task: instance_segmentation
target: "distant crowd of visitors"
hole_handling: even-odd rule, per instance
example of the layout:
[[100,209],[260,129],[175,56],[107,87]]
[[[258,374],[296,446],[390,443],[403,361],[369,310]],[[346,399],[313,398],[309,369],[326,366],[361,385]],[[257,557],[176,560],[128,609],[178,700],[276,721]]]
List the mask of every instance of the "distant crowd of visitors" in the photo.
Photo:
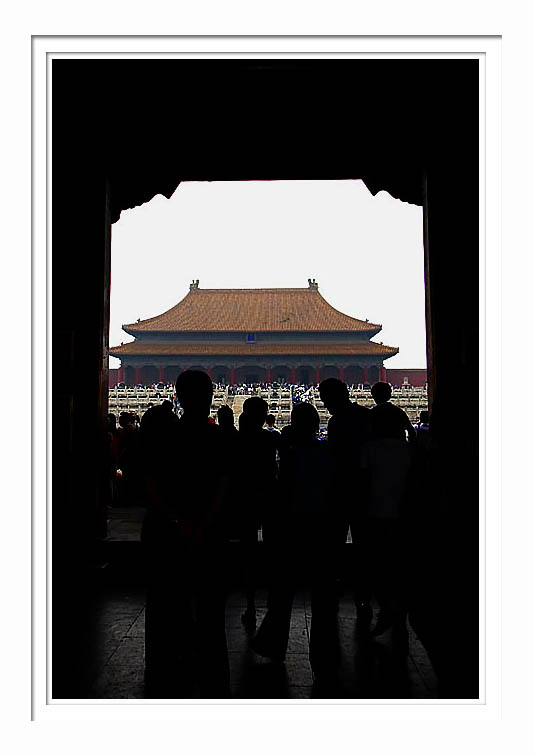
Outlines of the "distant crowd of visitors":
[[[321,399],[331,415],[325,440],[321,438],[318,412],[303,394],[291,409],[291,423],[278,432],[266,401],[255,394],[246,399],[236,427],[231,407],[220,406],[216,423],[210,416],[214,385],[206,372],[190,370],[179,374],[175,387],[182,414],[179,419],[170,400],[148,409],[140,420],[129,412],[120,413],[118,427],[110,414],[109,439],[110,466],[122,469],[122,494],[138,500],[148,507],[141,532],[148,572],[145,641],[146,682],[156,696],[200,696],[217,698],[229,696],[229,674],[225,627],[225,547],[229,540],[239,541],[247,605],[242,617],[254,652],[281,663],[287,653],[293,598],[298,586],[305,583],[311,590],[312,616],[309,658],[316,678],[327,681],[336,672],[339,661],[335,637],[338,593],[336,588],[350,528],[352,542],[349,568],[360,633],[376,637],[391,628],[394,653],[401,657],[407,654],[408,640],[406,621],[409,600],[405,532],[413,500],[413,479],[421,476],[432,441],[428,413],[421,412],[421,422],[415,428],[404,411],[391,403],[391,386],[379,381],[370,389],[376,405],[371,410],[351,401],[346,383],[331,377],[318,385]],[[268,561],[268,611],[256,632],[255,553],[260,528]],[[378,602],[379,612],[374,628],[371,600]]]

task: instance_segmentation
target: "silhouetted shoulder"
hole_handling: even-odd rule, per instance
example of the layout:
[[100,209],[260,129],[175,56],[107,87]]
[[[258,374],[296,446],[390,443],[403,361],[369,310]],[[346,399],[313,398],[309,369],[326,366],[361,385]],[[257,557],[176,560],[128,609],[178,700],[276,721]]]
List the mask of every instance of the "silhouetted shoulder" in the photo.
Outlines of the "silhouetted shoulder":
[[222,480],[228,473],[230,450],[223,431],[216,425],[209,422],[189,423],[182,417],[169,433],[168,442],[164,457],[165,461],[164,475],[167,492],[174,508],[184,514],[197,516],[209,507],[213,496]]
[[265,445],[269,448],[276,450],[279,444],[280,438],[280,431],[273,432],[266,429],[262,429],[262,440]]
[[340,412],[331,417],[328,424],[328,441],[336,446],[343,446],[348,454],[350,448],[361,443],[365,442],[370,432],[370,425],[371,411],[365,407],[361,406],[356,403],[350,403],[347,407],[346,411]]
[[405,439],[407,430],[410,435],[415,432],[406,413],[399,407],[389,402],[376,405],[370,412],[371,418],[371,429],[373,438],[396,438]]
[[352,409],[351,410],[355,420],[358,421],[367,423],[370,422],[371,412],[371,408],[363,406],[357,403],[351,403]]

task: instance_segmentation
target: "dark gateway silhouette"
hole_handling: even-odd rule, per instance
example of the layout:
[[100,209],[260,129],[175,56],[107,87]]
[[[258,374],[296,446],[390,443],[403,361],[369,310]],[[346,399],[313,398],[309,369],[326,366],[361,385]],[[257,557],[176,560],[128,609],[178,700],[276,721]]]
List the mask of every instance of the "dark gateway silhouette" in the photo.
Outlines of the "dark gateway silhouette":
[[[77,60],[52,60],[52,226],[53,230],[52,389],[52,698],[146,697],[143,655],[146,587],[166,584],[155,604],[167,610],[166,597],[177,589],[179,614],[196,637],[179,636],[177,665],[187,656],[190,671],[160,682],[170,696],[294,697],[301,696],[478,698],[478,681],[478,402],[475,394],[459,428],[454,421],[458,385],[478,386],[478,60]],[[209,544],[224,551],[214,569],[212,556],[200,558],[201,539],[195,540],[190,558],[165,547],[153,557],[180,559],[180,579],[171,564],[146,570],[140,544],[109,540],[107,518],[116,434],[107,415],[111,230],[122,210],[142,204],[159,192],[169,198],[182,180],[362,179],[372,194],[385,190],[398,200],[423,206],[429,408],[428,443],[381,436],[389,422],[378,422],[362,464],[355,464],[355,497],[364,523],[351,542],[334,541],[343,552],[328,560],[329,536],[314,529],[301,542],[303,558],[288,565],[294,599],[285,662],[254,654],[241,616],[245,608],[239,538]],[[173,457],[177,493],[185,476],[188,499],[178,515],[216,514],[216,482],[225,480],[226,446],[200,465],[193,446],[183,443]],[[276,595],[277,528],[264,519],[265,541],[255,544],[254,585],[258,628]],[[284,442],[292,449],[286,467],[298,482],[275,495],[274,502],[301,500],[291,492],[313,479],[315,468],[302,468],[298,459],[324,454],[315,447],[331,439],[297,442],[288,428],[281,438],[279,476],[284,466]],[[322,638],[328,662],[310,665],[308,635],[322,574],[327,581]],[[147,504],[150,491],[133,481],[142,470],[129,463],[130,485]],[[229,666],[223,641],[220,579],[227,587],[225,631]],[[396,469],[396,492],[381,489],[385,469]],[[393,444],[411,457],[407,477],[403,478]],[[83,286],[72,285],[73,254],[83,266]],[[355,275],[358,251],[336,275]],[[168,407],[157,420],[177,433]],[[352,525],[351,500],[343,500],[343,517]],[[420,671],[417,684],[415,669],[431,668],[438,686]],[[384,495],[390,506],[388,524],[379,505]],[[240,456],[232,451],[228,467],[239,470]],[[374,543],[362,570],[363,543]],[[167,626],[155,620],[155,642]],[[365,619],[357,630],[357,601]],[[198,642],[204,631],[210,647]],[[207,413],[201,430],[209,434]],[[150,598],[145,619],[150,627]]]

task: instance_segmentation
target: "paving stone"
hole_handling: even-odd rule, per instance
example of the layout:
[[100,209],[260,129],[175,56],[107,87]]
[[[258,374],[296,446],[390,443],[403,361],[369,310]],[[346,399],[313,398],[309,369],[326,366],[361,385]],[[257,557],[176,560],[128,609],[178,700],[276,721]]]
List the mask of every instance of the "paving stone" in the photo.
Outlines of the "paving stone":
[[[390,633],[367,644],[361,642],[356,632],[356,613],[351,594],[341,596],[337,621],[340,659],[337,682],[326,689],[315,684],[309,661],[309,634],[311,615],[309,591],[299,591],[295,597],[287,656],[284,664],[276,664],[255,654],[248,646],[249,636],[241,622],[241,615],[246,605],[243,593],[236,591],[231,595],[226,611],[227,634],[233,699],[254,699],[362,699],[405,698],[426,699],[436,697],[436,677],[424,648],[413,631],[409,628],[410,655],[404,668],[393,661]],[[144,591],[130,592],[116,590],[102,596],[95,619],[88,662],[90,670],[95,677],[94,696],[103,699],[144,699]],[[258,591],[257,627],[265,616],[267,591]]]
[[94,669],[99,669],[105,665],[113,654],[115,653],[121,642],[121,638],[113,637],[105,633],[102,633],[93,635],[92,642],[92,646],[89,652],[90,660]]
[[288,643],[288,653],[309,653],[309,644],[308,633],[305,628],[300,630],[294,629],[292,625]]
[[228,651],[239,651],[243,652],[247,651],[250,639],[252,634],[248,635],[245,630],[244,626],[240,622],[240,625],[235,625],[227,626],[226,635]]
[[140,683],[125,682],[114,685],[114,684],[108,685],[95,694],[95,698],[100,699],[146,699],[144,684]]
[[[258,697],[255,696],[255,690],[251,689],[247,690],[240,687],[231,687],[231,697],[236,700],[243,699],[255,699],[259,700],[274,699],[280,700],[293,699],[311,699],[313,695],[313,686],[288,686],[284,688],[285,696],[283,697],[275,697],[274,694],[277,690],[273,690],[271,694],[262,694]],[[258,695],[263,691],[257,690]]]
[[141,667],[137,667],[108,664],[98,677],[93,686],[94,697],[107,699],[122,698],[133,698],[144,697],[144,669]]
[[291,620],[291,632],[297,632],[308,631],[308,625],[304,609],[294,606],[293,608]]
[[128,637],[144,637],[145,631],[145,611],[143,610],[138,616],[132,624],[129,629],[126,635]]
[[[233,651],[244,650],[248,648],[249,641],[255,632],[247,633],[247,632],[241,620],[242,611],[231,611],[227,611],[226,618],[226,630],[228,649]],[[297,652],[308,652],[309,646],[308,635],[305,617],[303,612],[293,611],[291,622],[289,639],[288,644],[288,652],[292,653]],[[258,630],[266,613],[265,609],[257,609],[256,631]]]
[[107,663],[116,666],[140,666],[144,667],[145,649],[144,637],[125,637],[121,642]]
[[410,692],[409,697],[421,699],[437,697],[437,694],[433,694],[431,690],[427,687],[419,670],[411,658],[408,657],[407,666],[409,674]]
[[289,685],[288,688],[288,695],[289,699],[311,699],[313,694],[313,686],[293,686]]
[[414,655],[411,651],[410,656],[427,690],[435,696],[437,696],[437,689],[438,685],[437,678],[431,663],[423,648],[422,651]]
[[289,686],[309,686],[313,684],[313,677],[309,659],[308,653],[287,653],[285,663],[287,671]]
[[105,633],[110,637],[120,638],[127,634],[135,622],[139,614],[139,610],[132,614],[120,614],[108,615],[99,619],[95,625],[95,629],[96,633]]
[[145,590],[130,594],[126,593],[109,592],[102,595],[95,606],[95,611],[97,615],[109,612],[118,613],[130,613],[138,611],[143,608],[145,601]]

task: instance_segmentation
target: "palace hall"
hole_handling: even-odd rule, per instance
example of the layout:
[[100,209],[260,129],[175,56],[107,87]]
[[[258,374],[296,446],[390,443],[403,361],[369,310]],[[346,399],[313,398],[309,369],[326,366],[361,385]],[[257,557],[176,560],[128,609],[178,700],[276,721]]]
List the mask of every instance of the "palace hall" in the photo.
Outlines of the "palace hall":
[[201,289],[198,280],[192,282],[188,293],[179,303],[161,315],[122,326],[124,332],[135,337],[134,341],[110,348],[109,354],[122,360],[117,379],[129,385],[175,381],[177,373],[185,369],[201,369],[207,371],[214,381],[227,384],[264,382],[317,383],[328,377],[338,377],[350,384],[366,383],[385,378],[384,360],[398,354],[398,349],[370,340],[381,331],[381,325],[354,318],[338,311],[323,298],[316,281],[308,278],[308,288],[212,289]]

